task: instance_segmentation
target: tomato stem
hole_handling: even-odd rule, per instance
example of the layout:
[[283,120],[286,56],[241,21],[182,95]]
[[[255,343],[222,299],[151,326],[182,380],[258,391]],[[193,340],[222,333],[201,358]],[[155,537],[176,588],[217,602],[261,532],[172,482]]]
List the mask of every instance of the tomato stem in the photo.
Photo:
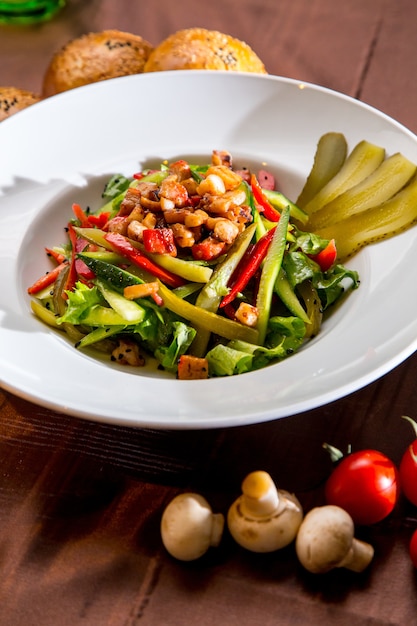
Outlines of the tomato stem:
[[401,416],[401,417],[409,422],[413,427],[416,436],[417,438],[417,424],[413,419],[408,416],[404,415]]
[[339,461],[343,458],[343,454],[340,450],[333,446],[325,442],[321,445],[329,454],[332,462],[335,463]]

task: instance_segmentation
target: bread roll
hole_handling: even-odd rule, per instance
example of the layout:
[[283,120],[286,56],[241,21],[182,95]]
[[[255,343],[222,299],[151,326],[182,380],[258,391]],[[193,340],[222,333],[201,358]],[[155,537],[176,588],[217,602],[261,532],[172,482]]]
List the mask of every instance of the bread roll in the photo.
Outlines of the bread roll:
[[0,122],[21,110],[26,108],[40,101],[41,97],[29,91],[18,88],[12,87],[0,87]]
[[244,42],[222,33],[201,28],[192,28],[176,32],[160,43],[151,53],[145,65],[144,72],[151,72],[169,70],[192,69],[223,70],[262,73],[267,73],[263,63],[251,48]]
[[53,56],[44,76],[42,92],[43,97],[48,97],[84,85],[108,79],[131,74],[142,73],[147,59],[153,47],[140,36],[115,30],[107,30],[96,33],[89,33],[71,41]]

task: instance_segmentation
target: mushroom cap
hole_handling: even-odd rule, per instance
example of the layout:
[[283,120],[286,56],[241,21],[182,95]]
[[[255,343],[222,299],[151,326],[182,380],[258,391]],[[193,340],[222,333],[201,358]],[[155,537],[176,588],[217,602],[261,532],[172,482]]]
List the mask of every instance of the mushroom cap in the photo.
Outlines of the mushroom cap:
[[242,41],[217,31],[200,28],[190,28],[175,32],[159,44],[151,53],[145,65],[145,72],[188,69],[222,70],[261,73],[267,73],[263,63],[249,45]]
[[220,542],[224,525],[224,516],[220,514],[214,514],[207,500],[201,495],[193,493],[182,493],[175,497],[164,510],[161,521],[161,535],[164,546],[173,557],[183,561],[189,561],[197,559],[204,555],[210,546],[217,546]]
[[338,566],[345,558],[352,547],[354,536],[354,524],[350,515],[343,509],[333,504],[314,508],[307,513],[299,529],[296,539],[296,553],[302,565],[309,571],[313,573],[324,573]]
[[138,35],[115,30],[105,30],[100,32],[92,32],[72,40],[55,53],[46,70],[43,81],[42,95],[46,97],[88,84],[112,78],[133,74],[142,73],[146,62],[153,48],[151,44]]
[[267,515],[254,515],[249,512],[245,502],[245,494],[241,495],[230,507],[227,516],[227,522],[230,533],[236,542],[244,548],[252,552],[263,553],[271,552],[282,548],[290,544],[295,538],[303,518],[303,511],[300,503],[295,495],[283,490],[278,490],[279,499],[277,507]]

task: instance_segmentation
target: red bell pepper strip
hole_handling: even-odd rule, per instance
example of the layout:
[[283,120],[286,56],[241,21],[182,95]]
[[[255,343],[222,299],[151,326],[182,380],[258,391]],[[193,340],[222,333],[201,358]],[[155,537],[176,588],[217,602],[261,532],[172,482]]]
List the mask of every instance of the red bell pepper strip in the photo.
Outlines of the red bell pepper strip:
[[143,231],[143,241],[146,252],[157,254],[167,254],[175,257],[177,253],[172,229],[168,228],[148,228]]
[[169,286],[175,288],[183,285],[185,282],[182,278],[158,265],[151,260],[139,250],[132,245],[124,236],[118,233],[111,232],[105,234],[106,241],[113,247],[115,251],[119,253],[132,263],[144,269],[156,277]]
[[327,272],[335,262],[337,258],[337,251],[336,244],[334,239],[329,241],[326,247],[317,254],[310,257],[317,262],[323,272]]
[[236,276],[232,278],[231,288],[228,294],[224,296],[219,306],[221,308],[225,307],[233,301],[239,292],[243,291],[251,278],[255,275],[266,255],[271,241],[274,235],[275,227],[267,232],[264,236],[260,238],[253,248],[251,252],[243,257],[236,270]]
[[110,212],[104,212],[97,215],[89,215],[88,218],[88,222],[91,227],[96,227],[100,229],[103,229],[106,225],[108,221],[110,216]]
[[63,262],[47,273],[32,284],[27,290],[29,294],[33,295],[40,292],[45,288],[53,284],[61,272],[68,266],[68,262]]
[[70,222],[68,225],[68,233],[72,247],[72,252],[71,256],[70,267],[64,290],[63,289],[62,296],[65,300],[66,296],[65,291],[71,291],[74,289],[77,279],[77,275],[75,263],[77,250],[76,251],[77,236],[75,230]]
[[72,205],[72,209],[76,218],[78,219],[82,228],[87,228],[95,226],[102,229],[107,223],[111,212],[104,212],[100,214],[96,215],[89,215],[82,209],[80,205],[75,203]]
[[232,304],[230,303],[222,307],[227,317],[233,320],[237,319],[235,314],[236,312]]
[[280,214],[270,203],[263,192],[261,187],[255,175],[253,173],[250,180],[251,187],[254,198],[256,202],[261,208],[262,212],[266,219],[273,222],[278,222],[280,218]]
[[77,254],[83,250],[88,245],[87,241],[81,238],[77,238],[73,225],[69,222],[68,227],[68,232],[71,243],[72,249],[70,268],[63,293],[63,298],[66,298],[65,291],[71,291],[73,290],[78,279],[85,281],[92,280],[95,276],[94,272],[80,259],[77,258]]
[[74,203],[72,206],[72,209],[75,216],[79,221],[81,227],[86,228],[90,226],[87,214],[85,213],[79,204]]
[[[85,264],[86,263],[77,257],[75,260],[75,267],[77,276],[83,280],[87,281],[91,280],[95,278],[95,273]],[[82,238],[77,238],[75,248],[76,253],[82,252],[89,245],[88,241]]]

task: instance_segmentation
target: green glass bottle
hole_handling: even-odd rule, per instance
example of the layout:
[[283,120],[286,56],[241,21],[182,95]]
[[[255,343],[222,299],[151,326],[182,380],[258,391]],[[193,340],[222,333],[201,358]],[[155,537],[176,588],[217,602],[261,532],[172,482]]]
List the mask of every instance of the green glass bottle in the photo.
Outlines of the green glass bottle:
[[36,23],[46,21],[53,17],[65,4],[65,0],[0,0],[0,24],[6,24],[27,25]]

